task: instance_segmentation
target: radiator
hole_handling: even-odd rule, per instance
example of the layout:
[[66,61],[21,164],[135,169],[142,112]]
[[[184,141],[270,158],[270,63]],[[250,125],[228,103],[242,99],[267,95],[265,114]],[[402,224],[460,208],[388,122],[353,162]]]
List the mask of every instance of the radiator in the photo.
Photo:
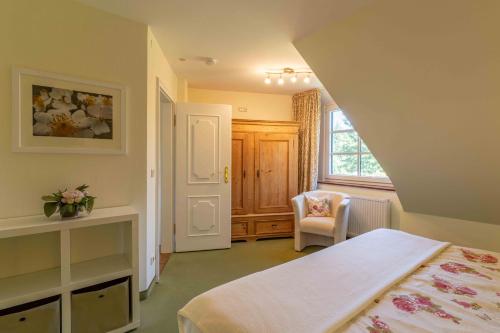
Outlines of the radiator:
[[381,228],[390,228],[390,199],[378,199],[363,197],[351,196],[349,217],[348,224],[348,236],[353,237],[369,231]]

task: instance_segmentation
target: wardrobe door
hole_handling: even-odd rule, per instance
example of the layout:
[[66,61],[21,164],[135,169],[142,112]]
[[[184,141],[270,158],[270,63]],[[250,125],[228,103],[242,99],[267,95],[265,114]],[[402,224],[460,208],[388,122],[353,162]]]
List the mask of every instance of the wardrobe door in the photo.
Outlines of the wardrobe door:
[[231,194],[232,198],[231,203],[232,215],[242,215],[251,213],[253,204],[253,193],[254,183],[253,179],[254,159],[254,142],[253,133],[242,133],[232,132],[232,172],[231,177],[232,183]]
[[290,199],[297,194],[297,135],[293,134],[285,134],[255,133],[255,198],[254,209],[256,213],[267,213],[292,212],[292,204]]

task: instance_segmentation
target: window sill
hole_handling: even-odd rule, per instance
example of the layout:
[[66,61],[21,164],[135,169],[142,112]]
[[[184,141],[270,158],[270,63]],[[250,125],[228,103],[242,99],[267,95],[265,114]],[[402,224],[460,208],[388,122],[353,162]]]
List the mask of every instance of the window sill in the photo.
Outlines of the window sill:
[[389,183],[367,182],[363,181],[351,180],[339,180],[325,179],[317,182],[320,184],[328,184],[332,185],[345,186],[363,188],[381,190],[391,191],[395,191],[393,184]]

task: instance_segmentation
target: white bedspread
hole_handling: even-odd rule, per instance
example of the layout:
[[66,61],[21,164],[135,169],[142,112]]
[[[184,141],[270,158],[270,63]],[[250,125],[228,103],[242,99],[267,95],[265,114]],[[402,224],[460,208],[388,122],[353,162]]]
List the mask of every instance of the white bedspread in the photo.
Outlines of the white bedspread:
[[393,230],[379,229],[307,256],[276,267],[241,278],[203,293],[192,300],[178,312],[179,325],[181,333],[191,333],[195,330],[205,333],[276,333],[280,332],[297,333],[333,332],[365,308],[377,297],[381,295],[395,283],[408,275],[420,265],[434,257],[450,244],[428,239]]

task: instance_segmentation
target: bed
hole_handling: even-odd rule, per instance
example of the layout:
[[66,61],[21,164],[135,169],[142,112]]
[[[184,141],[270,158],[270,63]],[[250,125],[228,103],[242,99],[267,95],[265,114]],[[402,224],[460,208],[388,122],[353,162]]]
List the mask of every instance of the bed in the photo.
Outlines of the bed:
[[236,280],[210,290],[196,297],[180,310],[178,316],[180,333],[279,333],[365,332],[376,333],[407,332],[500,332],[500,254],[481,250],[461,247],[393,230],[378,229],[296,260]]

